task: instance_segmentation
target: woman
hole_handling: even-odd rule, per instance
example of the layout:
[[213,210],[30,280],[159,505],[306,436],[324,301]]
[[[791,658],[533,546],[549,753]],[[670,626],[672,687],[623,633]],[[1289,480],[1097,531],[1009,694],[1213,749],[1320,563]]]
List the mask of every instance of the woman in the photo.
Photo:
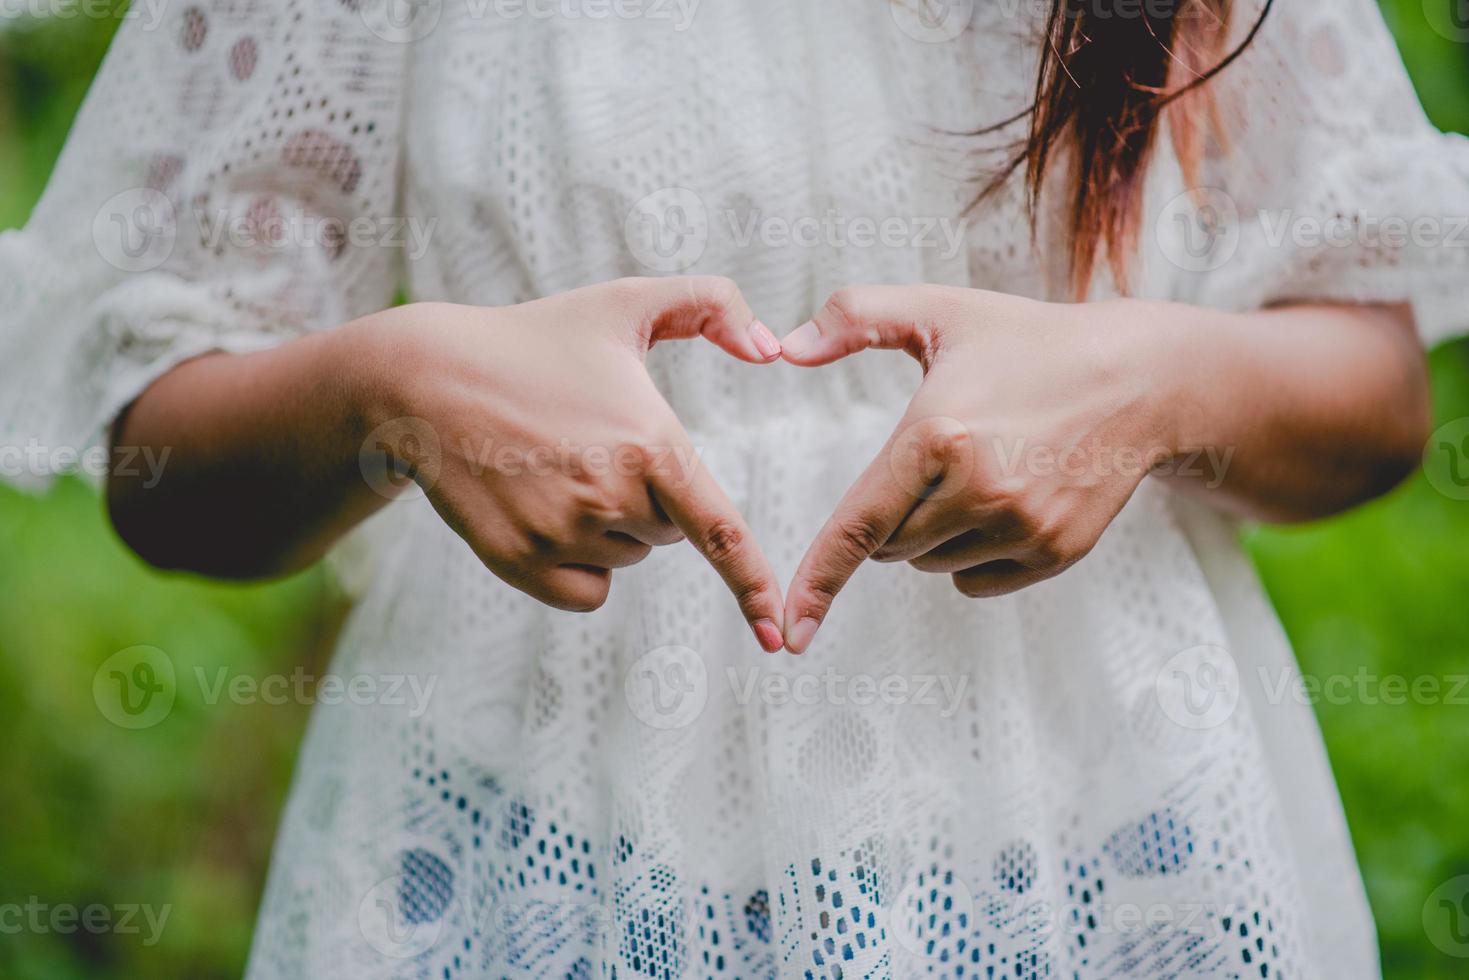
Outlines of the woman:
[[1388,489],[1417,461],[1428,403],[1420,339],[1452,327],[1463,255],[1421,222],[1468,212],[1462,147],[1428,128],[1373,4],[1193,0],[1176,5],[791,3],[416,5],[214,1],[123,27],[31,225],[4,238],[6,354],[29,375],[6,399],[12,433],[73,445],[110,424],[113,445],[170,452],[156,487],[117,466],[107,489],[117,531],[151,563],[223,576],[275,575],[311,563],[367,518],[372,565],[332,670],[349,678],[411,674],[436,684],[421,712],[389,699],[316,708],[251,951],[250,977],[1375,976],[1374,931],[1311,710],[1288,693],[1294,663],[1225,513],[1292,521],[1334,513]]

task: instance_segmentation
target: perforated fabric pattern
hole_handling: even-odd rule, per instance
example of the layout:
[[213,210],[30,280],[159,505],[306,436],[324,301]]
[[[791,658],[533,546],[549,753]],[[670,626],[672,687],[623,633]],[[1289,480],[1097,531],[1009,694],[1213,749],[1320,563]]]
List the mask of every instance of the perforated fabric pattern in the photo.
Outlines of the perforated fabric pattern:
[[[349,6],[312,0],[224,0],[214,3],[167,3],[124,21],[86,100],[41,200],[24,230],[0,232],[0,359],[7,373],[0,394],[0,440],[81,449],[95,443],[113,417],[153,379],[182,360],[212,350],[253,350],[386,306],[401,278],[398,249],[349,245],[349,222],[366,218],[386,233],[401,210],[397,203],[406,45],[385,43]],[[42,485],[51,474],[26,471],[22,482]],[[379,233],[359,229],[358,240],[379,241]]]
[[[999,601],[966,601],[942,578],[874,564],[857,573],[807,657],[761,657],[717,577],[688,547],[667,548],[617,577],[609,605],[587,617],[552,612],[497,582],[421,500],[403,502],[332,666],[342,676],[412,674],[435,685],[426,703],[318,705],[281,831],[251,955],[251,978],[668,977],[1369,977],[1377,973],[1373,928],[1311,709],[1270,692],[1293,658],[1226,523],[1147,482],[1088,558],[1056,580]],[[413,299],[502,305],[625,274],[704,272],[733,276],[766,322],[794,326],[838,287],[856,282],[943,282],[1055,298],[1066,279],[1048,210],[1033,241],[1013,189],[960,226],[980,157],[960,133],[1022,109],[1033,79],[1040,5],[979,2],[954,35],[883,0],[706,0],[690,17],[521,15],[463,0],[420,5],[422,19],[395,23],[375,0],[208,0],[170,11],[162,29],[125,24],[32,223],[0,238],[4,439],[82,443],[158,372],[203,349],[258,347],[383,306],[401,285]],[[1214,148],[1191,195],[1165,148],[1151,177],[1137,292],[1243,310],[1290,298],[1413,302],[1427,338],[1457,327],[1464,252],[1443,241],[1321,243],[1278,219],[1469,215],[1463,144],[1428,129],[1371,3],[1282,0],[1263,34],[1218,86],[1234,139]],[[870,354],[816,371],[738,365],[703,344],[656,348],[649,367],[786,581],[812,535],[898,418],[918,371],[899,354]],[[415,219],[432,230],[422,250],[327,240],[266,250],[196,234],[230,218],[250,229],[290,214]],[[159,263],[104,246],[114,194],[162,194],[180,222]],[[903,697],[860,700],[830,677],[907,683]],[[899,220],[895,239],[854,240],[854,220]],[[778,228],[830,216],[840,229],[792,242]],[[653,251],[629,224],[650,215],[671,223]]]

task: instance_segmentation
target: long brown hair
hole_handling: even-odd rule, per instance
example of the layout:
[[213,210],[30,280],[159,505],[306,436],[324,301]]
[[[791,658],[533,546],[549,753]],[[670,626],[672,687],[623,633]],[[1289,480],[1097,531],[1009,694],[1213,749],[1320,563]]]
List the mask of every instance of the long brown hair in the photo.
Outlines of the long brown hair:
[[1223,55],[1233,0],[1052,0],[1032,106],[1017,115],[981,130],[977,135],[990,135],[1029,116],[1029,133],[1012,146],[1009,158],[986,182],[976,203],[982,202],[1022,169],[1032,221],[1050,165],[1062,149],[1069,155],[1069,252],[1071,285],[1079,298],[1086,295],[1099,254],[1104,251],[1118,289],[1127,290],[1127,259],[1136,247],[1144,178],[1161,116],[1170,106],[1169,123],[1176,152],[1188,175],[1197,169],[1213,106],[1199,89],[1233,62],[1257,36],[1274,2],[1267,0],[1244,40]]

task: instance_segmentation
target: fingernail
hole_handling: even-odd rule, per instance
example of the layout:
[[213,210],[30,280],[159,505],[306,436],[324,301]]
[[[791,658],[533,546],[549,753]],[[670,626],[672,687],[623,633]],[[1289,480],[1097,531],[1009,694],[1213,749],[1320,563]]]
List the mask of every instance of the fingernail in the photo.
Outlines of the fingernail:
[[752,322],[749,329],[753,342],[762,357],[768,360],[772,360],[780,356],[782,349],[781,345],[770,330],[758,319]]
[[786,639],[786,646],[793,654],[802,654],[809,645],[820,624],[818,620],[808,617],[800,620],[795,626],[791,628]]
[[812,352],[820,341],[820,333],[814,322],[808,321],[797,328],[781,340],[780,344],[786,354],[797,357],[802,357]]
[[784,641],[777,626],[770,619],[763,619],[751,624],[760,645],[765,652],[772,653],[779,651],[784,646]]

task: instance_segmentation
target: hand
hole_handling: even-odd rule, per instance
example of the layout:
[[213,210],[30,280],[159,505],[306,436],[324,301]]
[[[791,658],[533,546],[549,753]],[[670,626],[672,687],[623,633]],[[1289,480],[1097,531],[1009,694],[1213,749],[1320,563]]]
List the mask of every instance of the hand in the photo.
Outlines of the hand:
[[380,383],[370,416],[388,456],[423,487],[434,507],[493,573],[517,589],[561,610],[591,611],[608,597],[612,570],[638,563],[655,547],[688,537],[725,580],[766,651],[780,650],[781,594],[767,561],[740,514],[702,465],[686,433],[644,368],[645,351],[659,341],[703,336],[740,360],[764,364],[779,357],[779,346],[727,279],[701,278],[624,279],[504,309],[422,303],[386,312],[374,328]]
[[864,560],[907,561],[922,571],[949,574],[960,593],[977,598],[1010,593],[1060,573],[1086,555],[1153,466],[1172,455],[1174,439],[1161,423],[1163,331],[1146,328],[1139,304],[1124,302],[1062,306],[979,290],[932,286],[873,286],[841,290],[814,319],[783,338],[783,357],[800,366],[820,366],[869,348],[903,349],[922,363],[925,378],[885,449],[848,492],[810,547],[789,587],[784,624],[787,645],[794,653],[804,651],[838,593]]

